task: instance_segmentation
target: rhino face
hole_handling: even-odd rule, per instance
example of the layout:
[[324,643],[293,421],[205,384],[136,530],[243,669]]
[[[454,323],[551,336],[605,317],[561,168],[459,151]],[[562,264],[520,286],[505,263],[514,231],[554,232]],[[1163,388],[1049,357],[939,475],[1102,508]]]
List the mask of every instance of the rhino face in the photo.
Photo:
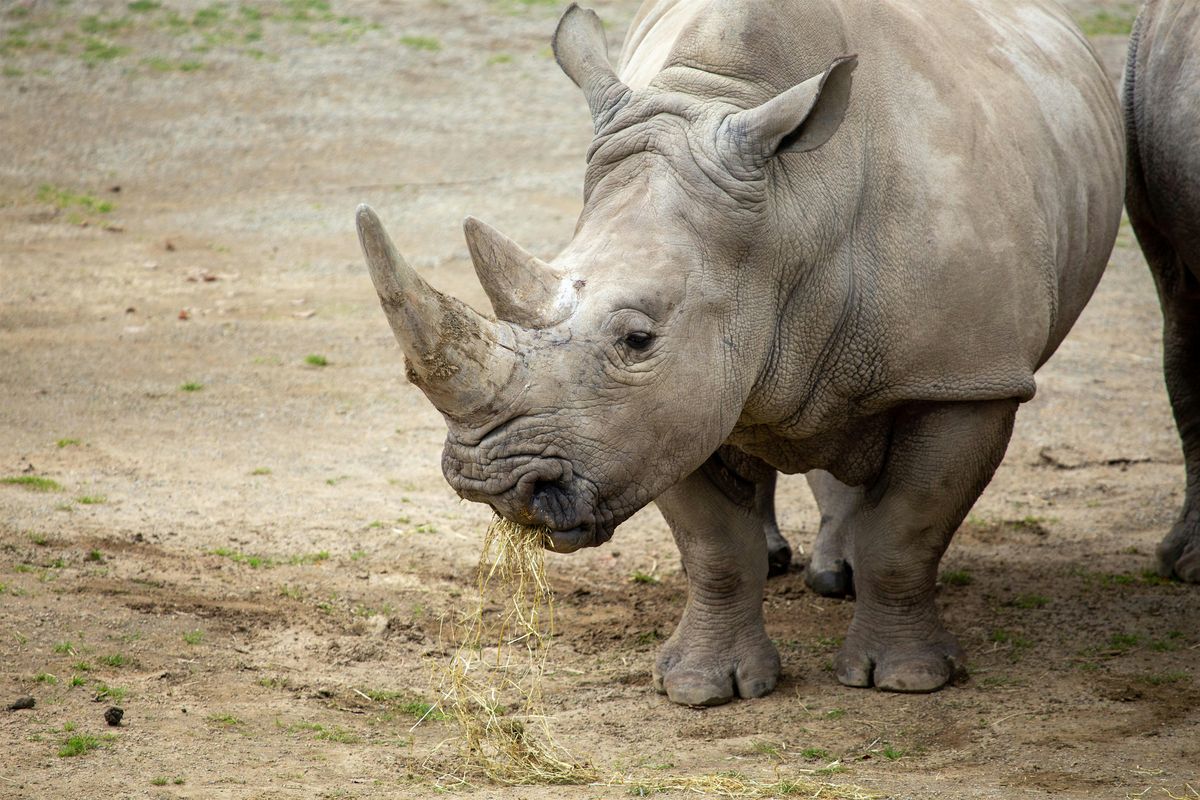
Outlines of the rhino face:
[[[475,263],[499,318],[495,323],[427,286],[395,252],[373,212],[364,207],[359,210],[359,232],[384,307],[406,355],[408,378],[423,390],[443,414],[449,427],[441,465],[448,482],[463,498],[486,503],[511,521],[550,527],[552,547],[562,553],[608,541],[616,526],[706,459],[730,432],[740,407],[725,339],[733,310],[733,294],[704,284],[693,243],[665,235],[651,242],[652,226],[631,227],[630,216],[646,217],[645,204],[638,201],[623,214],[605,213],[601,224],[584,224],[568,248],[548,265],[533,259],[496,231],[471,218],[465,225]],[[611,213],[616,200],[603,204]]]
[[[509,238],[471,217],[463,225],[475,268],[497,316],[495,322],[429,287],[399,256],[373,211],[361,205],[357,217],[360,240],[385,313],[406,356],[407,375],[441,411],[449,427],[441,466],[449,484],[464,498],[488,504],[510,521],[551,528],[551,548],[565,553],[609,540],[616,526],[704,462],[729,435],[770,352],[768,297],[754,296],[774,284],[764,273],[751,281],[744,263],[776,245],[762,231],[761,175],[753,170],[809,114],[821,85],[807,88],[785,108],[764,114],[763,109],[789,96],[788,91],[761,107],[745,111],[687,101],[669,93],[632,93],[608,68],[601,26],[595,15],[572,6],[560,22],[554,44],[562,68],[584,89],[598,133],[589,157],[585,207],[572,242],[548,264],[528,254]],[[759,315],[742,314],[747,303],[764,307]]]

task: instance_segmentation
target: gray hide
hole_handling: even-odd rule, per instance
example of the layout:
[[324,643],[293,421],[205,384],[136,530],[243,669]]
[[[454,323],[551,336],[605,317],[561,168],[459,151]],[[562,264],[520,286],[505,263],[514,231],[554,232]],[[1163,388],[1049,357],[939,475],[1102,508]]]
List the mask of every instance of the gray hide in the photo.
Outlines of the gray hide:
[[1164,319],[1164,372],[1176,421],[1182,440],[1187,478],[1184,504],[1178,519],[1157,549],[1159,574],[1200,584],[1200,5],[1194,0],[1153,0],[1142,9],[1131,40],[1124,87],[1124,100],[1129,148],[1127,202],[1130,218],[1156,282]]
[[1003,458],[1017,406],[1035,394],[1034,373],[1063,339],[1098,282],[1115,238],[1123,193],[1123,140],[1116,97],[1083,36],[1055,2],[1004,0],[654,0],[640,9],[615,72],[597,16],[572,5],[554,33],[556,59],[587,99],[595,136],[587,155],[583,209],[571,241],[557,257],[543,263],[488,227],[470,220],[466,229],[477,271],[498,315],[494,322],[431,290],[395,253],[372,212],[360,209],[359,230],[377,287],[414,379],[449,423],[442,470],[455,490],[520,523],[548,525],[552,548],[565,552],[602,543],[635,511],[654,500],[670,524],[686,568],[689,591],[681,621],[655,661],[654,685],[679,704],[706,705],[768,693],[776,683],[780,660],[763,627],[762,606],[774,471],[815,473],[826,559],[852,565],[857,599],[854,618],[835,664],[840,682],[900,691],[934,691],[960,673],[963,653],[940,621],[933,599],[938,563],[953,533]]

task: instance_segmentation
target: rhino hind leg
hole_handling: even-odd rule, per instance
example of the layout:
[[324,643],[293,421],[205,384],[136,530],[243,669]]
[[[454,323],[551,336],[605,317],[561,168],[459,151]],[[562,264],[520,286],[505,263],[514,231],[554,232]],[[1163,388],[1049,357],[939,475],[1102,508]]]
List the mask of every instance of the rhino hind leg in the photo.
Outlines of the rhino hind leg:
[[743,481],[717,453],[704,466],[655,500],[670,526],[682,556],[688,582],[686,607],[674,632],[660,650],[653,671],[654,687],[675,703],[692,706],[711,706],[727,702],[738,696],[745,698],[761,697],[774,689],[780,669],[779,654],[766,633],[762,609],[768,562],[764,519],[755,500],[754,484],[735,485]]
[[934,692],[963,673],[964,655],[955,638],[943,627],[934,600],[938,564],[955,530],[991,478],[1007,447],[1016,408],[1015,400],[937,405],[904,414],[897,422],[883,473],[852,516],[852,553],[857,593],[853,620],[834,665],[836,674],[842,684],[905,692]]
[[774,501],[777,479],[777,474],[773,469],[755,484],[755,508],[762,521],[767,548],[768,568],[768,578],[786,574],[790,569],[793,555],[791,547],[779,529],[776,516]]
[[817,594],[828,597],[840,598],[854,595],[852,556],[852,523],[863,502],[864,492],[862,488],[846,486],[826,471],[813,470],[805,475],[821,512],[820,526],[811,558],[805,572],[805,583]]
[[1182,442],[1186,472],[1185,500],[1177,521],[1157,548],[1158,571],[1162,576],[1200,584],[1200,279],[1176,258],[1173,270],[1164,270],[1153,264],[1159,283],[1164,319],[1164,373],[1175,419]]

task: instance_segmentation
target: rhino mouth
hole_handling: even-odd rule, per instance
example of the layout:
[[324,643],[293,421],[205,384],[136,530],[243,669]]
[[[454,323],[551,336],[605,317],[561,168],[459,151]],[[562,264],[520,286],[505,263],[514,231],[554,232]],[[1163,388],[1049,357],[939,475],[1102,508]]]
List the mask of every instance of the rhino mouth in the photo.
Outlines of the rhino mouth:
[[598,526],[593,521],[564,530],[550,530],[545,548],[560,554],[571,553],[586,547],[597,547],[610,540],[614,532],[610,526]]

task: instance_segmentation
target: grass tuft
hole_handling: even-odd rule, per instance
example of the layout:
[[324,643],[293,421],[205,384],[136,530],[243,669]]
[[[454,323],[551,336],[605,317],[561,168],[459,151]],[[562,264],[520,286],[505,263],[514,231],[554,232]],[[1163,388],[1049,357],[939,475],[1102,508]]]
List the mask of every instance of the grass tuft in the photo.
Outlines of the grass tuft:
[[13,476],[0,478],[0,484],[18,486],[37,492],[58,492],[63,490],[62,485],[52,479],[39,476],[34,476],[25,475],[21,476]]

